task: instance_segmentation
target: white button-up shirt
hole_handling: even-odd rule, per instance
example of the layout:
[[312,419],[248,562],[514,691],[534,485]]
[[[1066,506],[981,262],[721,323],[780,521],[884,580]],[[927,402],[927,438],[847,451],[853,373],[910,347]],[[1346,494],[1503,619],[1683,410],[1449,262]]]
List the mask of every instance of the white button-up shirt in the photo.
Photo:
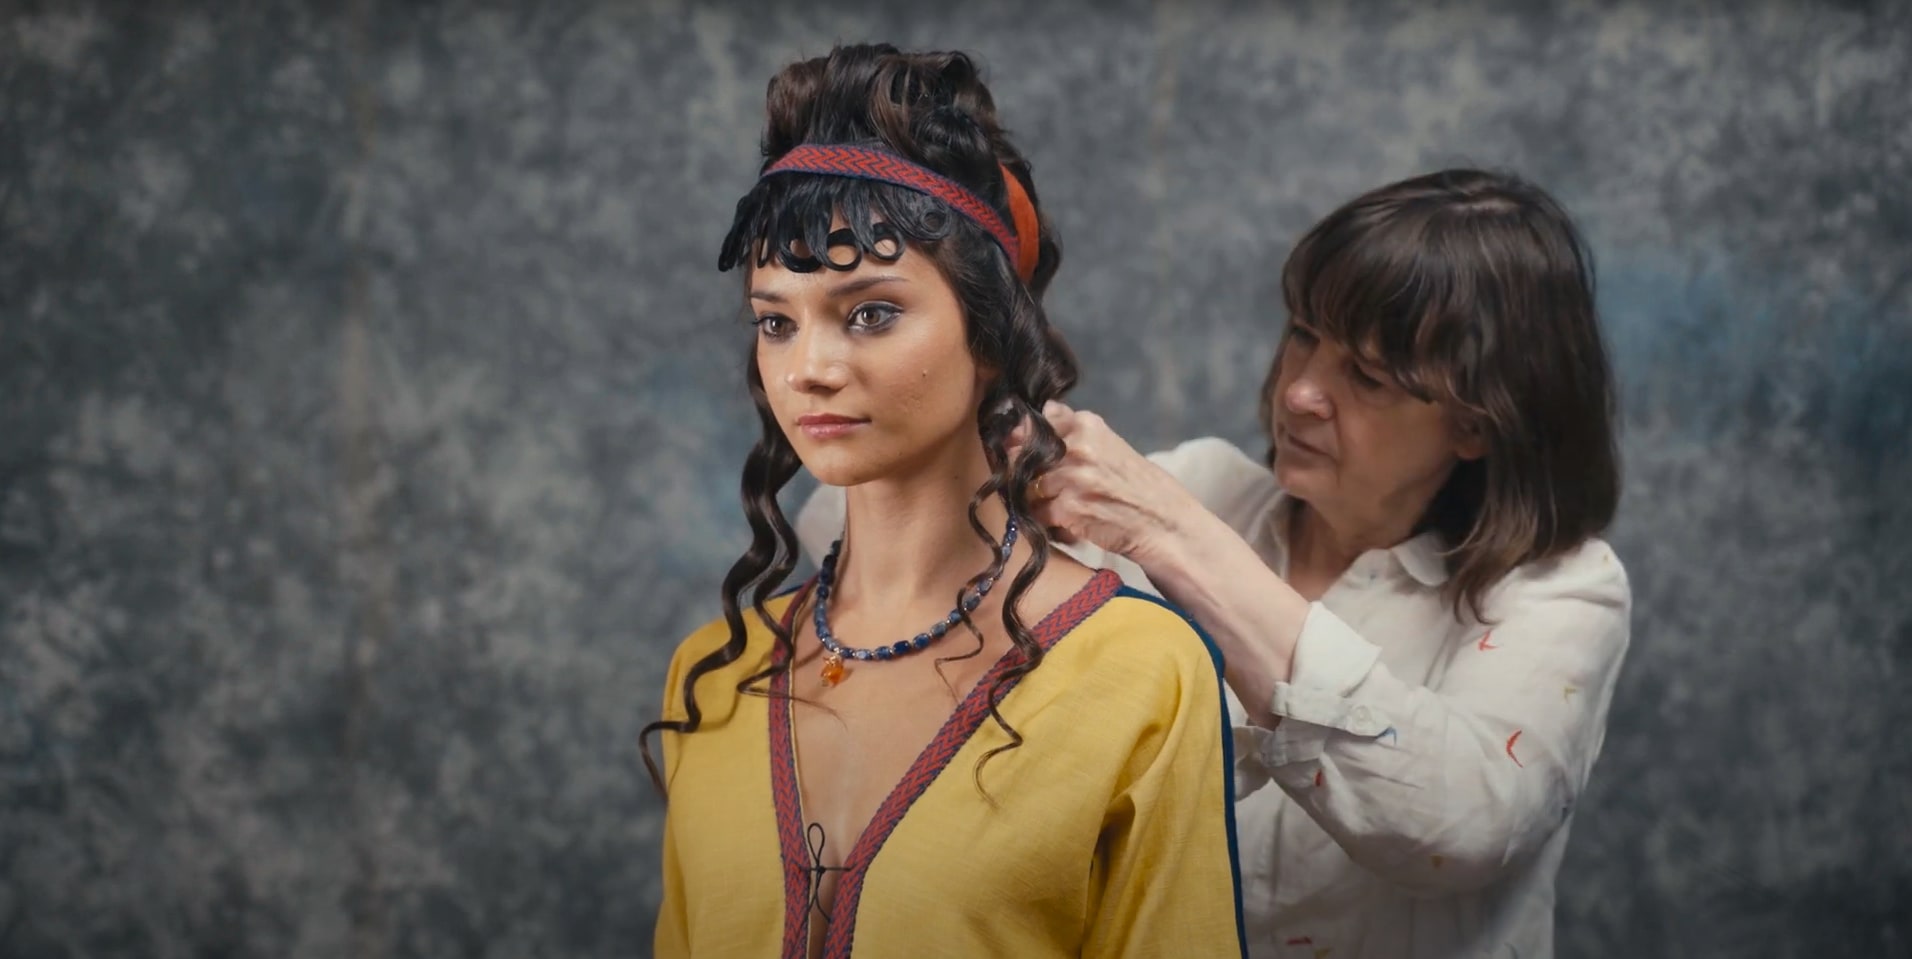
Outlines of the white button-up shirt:
[[[1575,805],[1603,741],[1608,707],[1629,637],[1630,593],[1622,566],[1606,543],[1593,539],[1566,556],[1516,569],[1486,596],[1487,626],[1469,616],[1458,619],[1440,594],[1448,575],[1434,534],[1424,534],[1390,549],[1369,551],[1312,606],[1299,638],[1289,681],[1276,687],[1270,711],[1283,718],[1273,730],[1249,724],[1233,693],[1241,880],[1251,955],[1260,959],[1539,959],[1553,955],[1554,887]],[[1246,540],[1275,572],[1286,572],[1285,520],[1293,506],[1267,467],[1221,439],[1203,439],[1151,456]],[[804,508],[797,527],[806,550],[819,556],[842,527],[842,491],[825,488]],[[1131,586],[1155,591],[1134,563],[1091,547],[1067,548],[1086,564],[1116,569]]]

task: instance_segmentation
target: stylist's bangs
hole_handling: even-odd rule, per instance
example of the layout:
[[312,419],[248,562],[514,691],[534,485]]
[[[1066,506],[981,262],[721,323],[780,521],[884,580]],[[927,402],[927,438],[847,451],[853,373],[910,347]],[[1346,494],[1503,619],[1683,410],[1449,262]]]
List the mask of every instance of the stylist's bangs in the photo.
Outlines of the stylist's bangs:
[[1282,278],[1283,299],[1292,319],[1350,350],[1363,361],[1381,370],[1415,398],[1472,409],[1474,375],[1482,349],[1475,332],[1480,326],[1469,321],[1493,294],[1492,285],[1474,282],[1477,273],[1451,249],[1456,238],[1439,222],[1416,216],[1398,216],[1377,224],[1353,216],[1334,229],[1307,236],[1288,259]]

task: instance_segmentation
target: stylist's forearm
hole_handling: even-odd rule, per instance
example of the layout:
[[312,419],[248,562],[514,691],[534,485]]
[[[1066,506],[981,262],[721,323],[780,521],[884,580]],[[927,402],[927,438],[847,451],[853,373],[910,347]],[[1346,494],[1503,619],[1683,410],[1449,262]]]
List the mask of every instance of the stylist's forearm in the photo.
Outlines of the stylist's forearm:
[[1309,608],[1309,603],[1262,562],[1252,548],[1215,516],[1199,508],[1164,536],[1139,564],[1165,597],[1191,615],[1219,646],[1225,659],[1227,681],[1256,725],[1273,726],[1276,717],[1268,710],[1275,685],[1289,680],[1295,647]]

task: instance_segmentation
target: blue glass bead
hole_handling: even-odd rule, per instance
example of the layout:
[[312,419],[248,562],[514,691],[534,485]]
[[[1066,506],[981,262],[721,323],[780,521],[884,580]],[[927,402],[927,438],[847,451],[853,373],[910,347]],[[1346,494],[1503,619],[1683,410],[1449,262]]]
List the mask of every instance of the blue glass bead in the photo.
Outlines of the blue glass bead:
[[931,627],[929,633],[932,638],[940,638],[947,633],[948,624],[944,622],[938,622]]
[[887,660],[891,659],[893,655],[891,647],[881,647],[875,650],[875,655],[878,660]]
[[993,578],[984,578],[978,585],[978,590],[983,593],[986,593],[993,588],[995,581]]
[[909,641],[900,641],[887,648],[892,655],[899,656],[908,653],[911,649]]
[[954,626],[960,623],[962,618],[960,613],[952,611],[945,620],[946,625],[950,626]]
[[962,603],[962,607],[966,612],[973,611],[977,608],[980,602],[980,597],[975,594],[970,594],[963,599]]
[[826,599],[831,595],[831,586],[827,580],[820,583],[816,591],[819,598]]
[[872,658],[870,650],[865,649],[853,650],[852,657],[858,660],[869,660]]
[[926,633],[917,635],[911,643],[914,649],[919,650],[926,648],[932,640],[930,635]]

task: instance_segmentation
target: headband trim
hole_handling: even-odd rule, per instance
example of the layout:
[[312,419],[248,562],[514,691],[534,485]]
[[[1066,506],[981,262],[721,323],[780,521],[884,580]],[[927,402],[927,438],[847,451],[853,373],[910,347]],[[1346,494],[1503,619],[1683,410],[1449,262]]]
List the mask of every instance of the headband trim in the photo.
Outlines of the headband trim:
[[[855,146],[803,144],[788,151],[764,170],[762,177],[794,172],[871,180],[900,186],[940,199],[978,225],[1000,245],[1025,284],[1033,277],[1037,251],[1035,211],[1020,183],[1003,168],[1015,222],[1014,229],[979,195],[947,177],[886,151]],[[1032,236],[1025,251],[1022,235]]]

